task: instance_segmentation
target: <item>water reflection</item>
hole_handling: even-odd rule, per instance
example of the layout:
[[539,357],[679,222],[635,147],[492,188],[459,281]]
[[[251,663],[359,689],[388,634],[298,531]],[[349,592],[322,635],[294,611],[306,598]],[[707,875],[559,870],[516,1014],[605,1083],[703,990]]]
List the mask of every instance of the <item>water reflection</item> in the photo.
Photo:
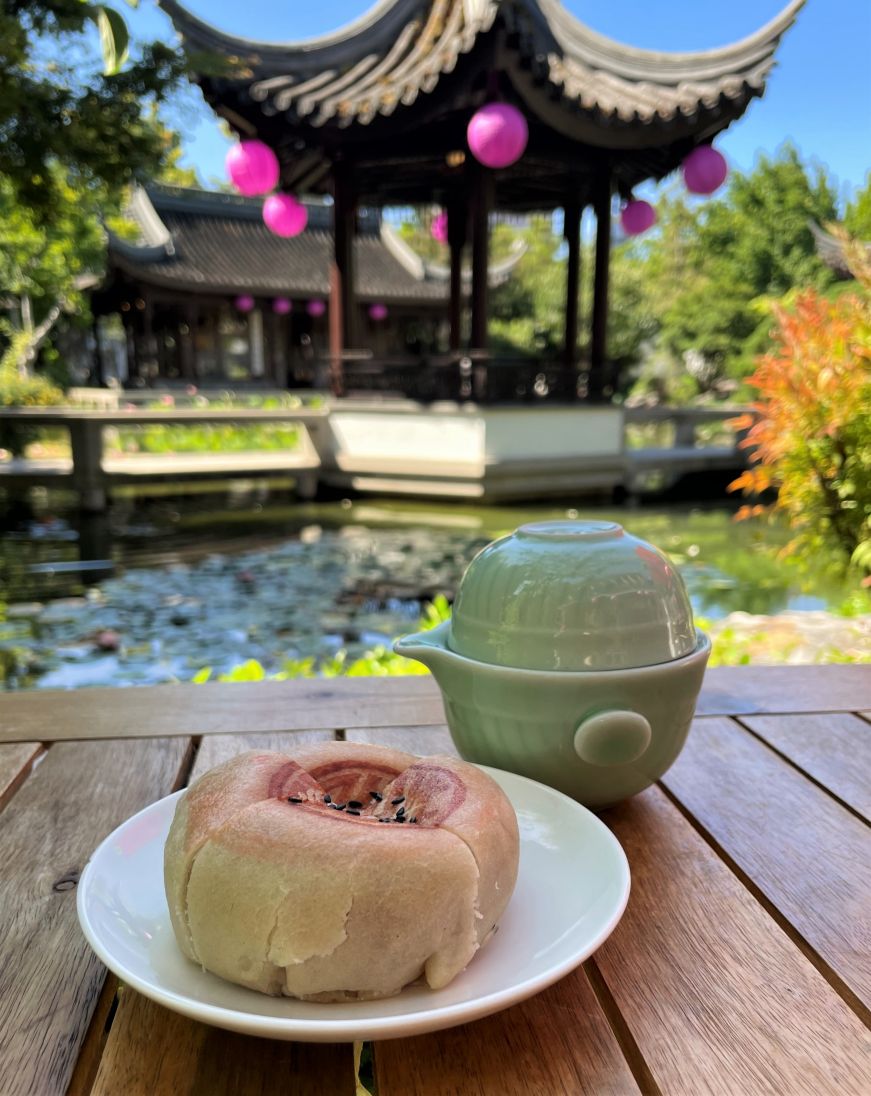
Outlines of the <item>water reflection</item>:
[[283,659],[325,656],[341,647],[359,653],[413,627],[422,603],[441,592],[451,598],[465,566],[486,543],[524,523],[571,516],[615,520],[666,551],[685,578],[696,614],[717,619],[737,610],[755,614],[838,606],[848,591],[819,583],[824,564],[815,569],[813,596],[802,590],[797,575],[774,557],[787,536],[773,528],[734,523],[725,507],[568,510],[562,507],[480,507],[366,499],[358,502],[300,503],[287,492],[214,486],[184,496],[154,489],[118,492],[109,514],[77,518],[49,491],[37,495],[34,509],[0,516],[0,600],[11,604],[0,625],[0,671],[15,653],[17,671],[5,671],[7,685],[141,683],[188,677],[203,665],[221,668],[251,658],[279,670]]

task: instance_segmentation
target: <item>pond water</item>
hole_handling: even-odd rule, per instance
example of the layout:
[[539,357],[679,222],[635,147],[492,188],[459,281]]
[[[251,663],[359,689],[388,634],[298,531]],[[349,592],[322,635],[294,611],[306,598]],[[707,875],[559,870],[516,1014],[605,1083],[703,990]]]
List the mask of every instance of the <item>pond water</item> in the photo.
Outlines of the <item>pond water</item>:
[[40,495],[34,514],[14,516],[0,542],[0,598],[9,604],[5,622],[0,622],[0,672],[7,688],[124,685],[188,679],[206,666],[223,673],[252,658],[273,672],[292,660],[326,660],[342,648],[353,658],[415,627],[423,604],[441,592],[450,600],[465,566],[485,543],[527,521],[566,516],[616,520],[669,553],[684,575],[696,613],[713,621],[737,610],[771,615],[787,610],[837,609],[849,594],[845,587],[816,581],[810,594],[792,569],[775,558],[786,532],[762,524],[734,523],[732,510],[721,506],[569,509],[563,506],[480,507],[384,500],[299,503],[283,492],[224,487],[185,496],[138,493],[119,494],[108,517],[76,526],[52,496]]

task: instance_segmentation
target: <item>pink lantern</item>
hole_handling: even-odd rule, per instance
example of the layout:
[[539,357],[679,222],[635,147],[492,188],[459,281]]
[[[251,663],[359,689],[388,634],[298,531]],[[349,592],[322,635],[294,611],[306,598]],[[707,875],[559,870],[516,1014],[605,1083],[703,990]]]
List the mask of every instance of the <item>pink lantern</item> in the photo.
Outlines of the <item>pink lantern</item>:
[[370,319],[376,322],[381,322],[387,319],[388,313],[387,307],[382,303],[373,303],[368,310],[368,314]]
[[234,303],[238,311],[245,313],[252,311],[255,305],[254,298],[250,295],[245,294],[236,297]]
[[308,301],[306,305],[306,310],[309,316],[316,318],[322,317],[326,311],[326,305],[324,301],[316,298]]
[[514,106],[504,103],[490,103],[478,110],[471,119],[467,128],[467,139],[470,150],[479,162],[490,168],[504,168],[516,162],[524,152],[528,139],[528,126],[523,114]]
[[445,243],[448,239],[448,220],[447,213],[442,210],[433,220],[431,226],[431,235],[433,239],[440,243]]
[[275,314],[282,315],[288,315],[292,310],[292,303],[287,297],[278,297],[273,300],[272,305],[272,309]]
[[306,227],[308,216],[306,208],[294,196],[287,194],[273,194],[266,198],[263,207],[263,219],[268,228],[277,235],[286,238],[294,237],[300,234]]
[[656,223],[657,217],[654,207],[647,201],[634,199],[627,202],[621,213],[621,224],[624,232],[629,236],[640,235],[647,231]]
[[721,186],[728,174],[728,166],[722,154],[712,147],[703,145],[696,148],[684,159],[682,167],[685,183],[691,194],[710,195]]
[[225,163],[227,172],[232,183],[239,192],[246,196],[254,196],[264,194],[275,188],[279,179],[280,170],[277,157],[271,148],[259,140],[246,140],[234,145],[228,152]]

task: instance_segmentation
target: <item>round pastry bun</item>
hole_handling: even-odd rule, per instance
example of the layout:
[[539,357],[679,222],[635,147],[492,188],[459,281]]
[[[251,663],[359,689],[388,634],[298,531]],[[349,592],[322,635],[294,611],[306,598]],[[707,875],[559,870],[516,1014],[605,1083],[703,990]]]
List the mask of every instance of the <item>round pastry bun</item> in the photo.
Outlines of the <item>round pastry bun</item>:
[[180,948],[188,958],[227,980],[266,993],[319,1001],[371,999],[393,995],[421,977],[435,990],[446,985],[464,969],[495,928],[511,896],[517,877],[519,842],[515,811],[497,783],[475,766],[450,757],[419,757],[396,750],[363,744],[331,742],[286,753],[254,751],[241,754],[198,778],[178,804],[165,847],[165,883],[172,924]]

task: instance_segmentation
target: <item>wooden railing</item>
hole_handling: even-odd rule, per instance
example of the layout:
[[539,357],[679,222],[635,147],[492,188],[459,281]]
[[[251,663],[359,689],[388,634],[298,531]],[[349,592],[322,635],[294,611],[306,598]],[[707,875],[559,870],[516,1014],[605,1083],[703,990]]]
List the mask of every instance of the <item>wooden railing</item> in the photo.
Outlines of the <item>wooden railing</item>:
[[[274,472],[300,476],[304,481],[303,494],[310,495],[316,491],[316,472],[320,465],[316,432],[327,415],[326,409],[287,409],[132,408],[112,411],[57,407],[0,409],[0,422],[67,428],[69,433],[72,461],[71,470],[66,462],[23,462],[31,467],[6,467],[6,482],[49,482],[58,475],[71,477],[83,510],[97,512],[104,510],[107,503],[106,478],[118,480],[125,478],[125,463],[138,479],[172,476],[190,478],[215,477]],[[104,430],[108,427],[135,427],[158,424],[162,426],[205,423],[262,424],[273,423],[296,424],[301,427],[300,441],[294,452],[283,452],[270,463],[268,453],[244,454],[212,454],[174,455],[169,467],[164,456],[157,457],[147,466],[148,457],[139,456],[134,459],[112,462],[104,459]]]
[[[301,497],[313,497],[324,472],[336,466],[328,420],[332,412],[350,408],[346,401],[331,401],[324,408],[224,409],[166,407],[95,410],[75,407],[0,409],[0,423],[62,427],[69,431],[72,459],[12,461],[0,465],[0,484],[24,486],[68,483],[78,492],[81,509],[100,513],[107,507],[107,484],[155,479],[224,479],[271,476],[293,477]],[[622,482],[630,492],[668,485],[687,473],[735,471],[745,463],[744,453],[737,448],[737,438],[729,432],[725,445],[699,444],[698,428],[735,417],[741,408],[648,407],[624,409],[626,427],[673,422],[670,438],[640,447],[626,446]],[[250,424],[277,423],[299,425],[300,442],[293,451],[104,456],[104,432],[105,428],[217,423]],[[536,394],[534,387],[550,384],[545,366],[530,362],[526,379],[533,388],[533,398],[546,400],[549,393]],[[435,476],[451,478],[443,451],[420,455]],[[459,378],[474,392],[476,386],[475,363],[469,360]],[[385,470],[369,456],[366,475],[375,479]],[[402,413],[403,405],[385,400],[384,409]],[[486,381],[491,387],[498,374],[489,364]],[[514,371],[510,383],[516,387],[521,374]],[[357,405],[373,410],[372,400]],[[566,462],[573,464],[572,454],[566,454]],[[516,397],[503,403],[519,404]],[[573,400],[580,412],[584,404]]]

